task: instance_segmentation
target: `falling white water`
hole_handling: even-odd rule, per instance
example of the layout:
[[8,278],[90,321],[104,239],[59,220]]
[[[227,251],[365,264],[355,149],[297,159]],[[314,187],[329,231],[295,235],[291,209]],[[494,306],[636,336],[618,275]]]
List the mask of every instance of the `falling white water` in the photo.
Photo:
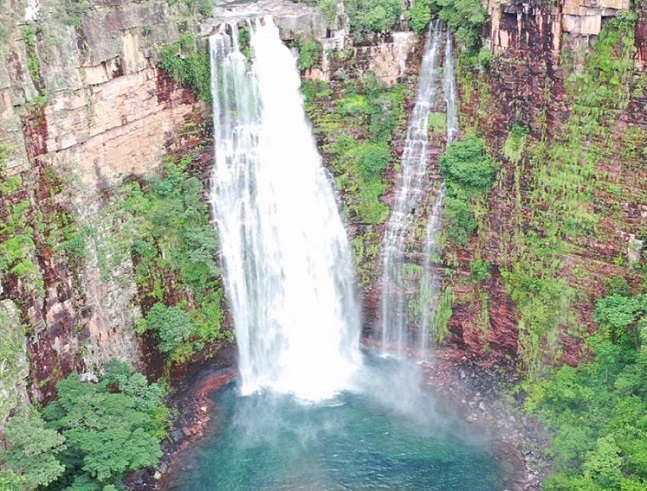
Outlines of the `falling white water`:
[[446,109],[447,119],[447,143],[448,145],[457,138],[459,126],[458,115],[458,100],[455,76],[454,67],[454,59],[452,43],[452,36],[449,29],[446,34],[445,58],[444,65],[444,88],[447,110]]
[[401,163],[401,174],[396,186],[395,199],[387,226],[383,243],[382,262],[382,297],[381,310],[382,332],[382,352],[401,355],[410,341],[406,326],[407,314],[407,301],[404,290],[404,274],[405,238],[414,217],[415,210],[424,204],[424,179],[426,175],[428,155],[428,119],[435,100],[439,49],[441,42],[441,31],[440,24],[437,20],[430,28],[427,38],[420,72],[415,105],[409,121],[404,151]]
[[443,184],[437,195],[427,224],[423,266],[423,271],[420,288],[421,310],[421,314],[419,344],[419,355],[422,360],[426,359],[429,345],[429,337],[430,329],[434,329],[437,314],[438,304],[438,295],[440,282],[438,277],[431,270],[432,260],[436,255],[438,251],[436,239],[442,225],[441,215],[444,203],[445,189]]
[[234,320],[238,347],[242,390],[244,394],[266,388],[310,400],[325,399],[346,388],[361,364],[359,348],[359,315],[352,273],[349,245],[337,208],[331,183],[324,172],[311,131],[304,114],[296,61],[289,49],[283,45],[270,17],[251,25],[251,46],[254,58],[251,66],[239,49],[236,25],[221,26],[220,33],[211,36],[212,89],[214,105],[215,161],[211,199],[221,243],[227,294]]
[[[439,278],[431,271],[432,259],[437,253],[437,235],[442,225],[441,215],[445,196],[445,186],[442,185],[437,196],[427,223],[425,250],[420,292],[422,307],[419,348],[421,357],[425,358],[429,343],[429,331],[435,331],[438,311]],[[458,116],[457,93],[454,69],[454,63],[451,32],[447,29],[443,73],[443,86],[446,104],[446,128],[447,146],[456,139],[458,132]]]

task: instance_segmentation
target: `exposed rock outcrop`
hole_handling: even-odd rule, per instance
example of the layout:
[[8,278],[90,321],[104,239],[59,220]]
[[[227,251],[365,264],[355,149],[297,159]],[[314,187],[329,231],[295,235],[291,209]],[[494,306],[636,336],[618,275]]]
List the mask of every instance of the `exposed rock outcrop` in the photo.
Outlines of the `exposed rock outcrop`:
[[28,349],[31,362],[31,400],[47,400],[53,396],[55,383],[72,371],[95,371],[109,358],[119,358],[142,369],[140,347],[132,326],[139,310],[132,305],[135,292],[131,265],[126,262],[108,272],[98,267],[99,244],[87,243],[87,256],[75,267],[61,251],[47,243],[47,224],[57,212],[70,214],[80,225],[96,227],[95,240],[112,240],[97,216],[107,192],[127,176],[144,174],[159,166],[165,153],[191,143],[183,135],[182,126],[203,117],[204,107],[187,91],[178,86],[156,67],[155,52],[160,45],[172,43],[196,20],[187,13],[156,0],[130,2],[116,0],[93,2],[73,19],[62,2],[14,2],[2,17],[9,27],[2,55],[7,63],[0,63],[0,137],[7,148],[6,173],[22,177],[24,195],[30,203],[29,219],[35,231],[36,246],[33,258],[42,279],[42,291],[8,277],[1,280],[7,284],[2,298],[20,299],[23,320],[28,327]]

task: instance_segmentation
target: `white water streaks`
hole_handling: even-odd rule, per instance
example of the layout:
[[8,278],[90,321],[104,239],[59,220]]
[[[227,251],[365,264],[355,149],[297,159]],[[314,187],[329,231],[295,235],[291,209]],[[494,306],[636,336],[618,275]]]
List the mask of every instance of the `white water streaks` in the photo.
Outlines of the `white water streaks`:
[[428,149],[428,119],[436,98],[436,83],[438,75],[438,63],[442,34],[440,22],[436,21],[430,28],[427,38],[420,72],[415,105],[409,121],[405,146],[401,163],[401,173],[396,186],[395,198],[382,245],[382,290],[381,311],[382,333],[382,353],[403,356],[405,348],[412,342],[407,327],[407,300],[404,289],[405,239],[407,232],[413,221],[415,210],[424,204],[424,184],[427,171]]
[[236,25],[224,25],[210,38],[214,111],[215,160],[212,180],[211,201],[221,243],[226,292],[233,316],[239,355],[242,392],[246,394],[265,388],[314,401],[328,398],[348,387],[361,363],[359,348],[360,321],[348,241],[336,205],[332,185],[325,173],[303,109],[299,75],[294,56],[283,44],[270,17],[250,24],[252,61],[247,60],[240,50]]
[[[432,258],[437,255],[437,236],[442,226],[442,212],[445,195],[445,188],[443,184],[440,189],[428,220],[427,225],[423,270],[420,292],[422,305],[421,312],[420,337],[419,349],[421,358],[425,359],[429,344],[429,331],[433,332],[437,329],[438,303],[440,280],[432,270]],[[446,105],[446,140],[448,145],[457,138],[459,126],[458,115],[458,100],[454,69],[454,59],[451,33],[448,29],[446,35],[445,54],[443,68],[443,83]]]

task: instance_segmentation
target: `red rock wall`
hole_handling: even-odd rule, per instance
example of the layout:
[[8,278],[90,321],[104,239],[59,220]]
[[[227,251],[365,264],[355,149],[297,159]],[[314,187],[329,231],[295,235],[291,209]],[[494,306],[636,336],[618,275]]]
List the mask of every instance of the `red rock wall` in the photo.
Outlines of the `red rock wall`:
[[[564,79],[580,69],[576,65],[584,61],[599,30],[590,31],[593,21],[615,15],[627,2],[600,2],[592,7],[574,2],[561,2],[554,8],[544,2],[504,3],[493,1],[487,6],[492,18],[491,40],[495,56],[489,73],[476,73],[478,82],[467,91],[463,85],[461,95],[463,125],[475,128],[486,136],[489,148],[501,163],[497,182],[487,203],[488,210],[478,234],[465,249],[449,252],[458,259],[458,272],[453,283],[456,296],[455,312],[450,322],[451,342],[473,355],[490,361],[507,362],[519,356],[518,335],[519,314],[500,277],[499,270],[511,268],[516,246],[513,239],[516,230],[528,230],[534,210],[530,207],[532,194],[538,184],[532,177],[532,167],[526,154],[519,184],[520,200],[515,199],[515,164],[504,157],[502,147],[514,123],[530,128],[532,139],[554,142],[564,137],[562,130],[571,113],[572,96],[565,89]],[[632,88],[628,108],[612,112],[616,121],[609,131],[610,142],[599,134],[594,142],[609,154],[600,158],[596,170],[599,183],[596,187],[593,210],[599,218],[596,234],[571,239],[572,252],[562,257],[563,266],[555,273],[579,294],[579,299],[571,303],[572,324],[589,330],[595,329],[592,312],[595,299],[605,294],[604,280],[611,276],[625,276],[632,282],[638,278],[626,262],[628,241],[644,232],[647,170],[638,157],[629,163],[620,153],[633,144],[632,130],[646,127],[647,115],[646,92]],[[562,362],[576,364],[581,356],[579,338],[560,326],[557,351]],[[477,287],[462,280],[469,274],[469,264],[476,256],[494,264],[492,279]],[[646,6],[644,2],[636,31],[637,63],[645,58]],[[489,298],[487,331],[484,335],[479,292],[485,292]],[[610,186],[616,186],[622,195],[614,196],[607,192]],[[644,61],[635,78],[644,76]],[[622,206],[622,213],[612,211]]]

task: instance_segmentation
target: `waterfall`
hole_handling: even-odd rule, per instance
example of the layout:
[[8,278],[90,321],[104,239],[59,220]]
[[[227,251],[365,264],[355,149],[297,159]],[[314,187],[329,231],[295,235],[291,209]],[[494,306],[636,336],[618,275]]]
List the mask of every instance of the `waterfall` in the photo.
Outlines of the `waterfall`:
[[444,88],[447,110],[446,109],[447,119],[447,143],[448,145],[457,138],[459,125],[458,116],[458,100],[454,68],[454,59],[451,32],[448,30],[446,34],[445,59],[444,64]]
[[401,174],[396,186],[395,198],[383,241],[382,264],[382,295],[381,310],[382,332],[382,353],[394,353],[401,356],[411,340],[406,328],[407,318],[407,301],[404,289],[405,240],[417,209],[424,204],[424,183],[427,169],[428,151],[428,119],[435,100],[441,28],[438,20],[430,28],[425,45],[414,108],[409,120],[406,142],[401,163]]
[[241,52],[236,25],[224,25],[210,38],[214,119],[215,161],[212,177],[211,202],[220,240],[226,293],[234,321],[239,357],[242,392],[248,394],[264,388],[310,400],[325,399],[346,388],[361,364],[359,345],[360,323],[348,241],[338,211],[331,181],[325,173],[311,131],[304,114],[299,75],[293,54],[283,44],[271,17],[250,24],[253,59],[251,64]]
[[[420,341],[419,348],[421,357],[425,358],[429,343],[428,339],[430,330],[435,331],[438,311],[439,278],[431,271],[432,259],[437,253],[436,239],[442,225],[441,215],[445,196],[445,186],[442,185],[437,196],[427,224],[423,269],[420,292],[422,308],[420,331]],[[454,63],[451,31],[447,30],[446,35],[445,53],[443,69],[443,86],[446,104],[446,140],[448,145],[455,140],[458,134],[458,116],[457,93],[454,69]]]

